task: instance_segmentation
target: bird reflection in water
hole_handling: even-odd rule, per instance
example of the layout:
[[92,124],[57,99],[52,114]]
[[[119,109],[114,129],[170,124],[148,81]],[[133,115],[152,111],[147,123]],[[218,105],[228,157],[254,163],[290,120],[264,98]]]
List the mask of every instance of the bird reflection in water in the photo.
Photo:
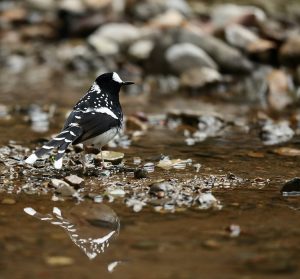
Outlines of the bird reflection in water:
[[63,228],[68,234],[72,241],[80,248],[81,248],[90,259],[94,259],[99,254],[104,252],[105,248],[109,246],[110,241],[114,238],[111,237],[118,235],[120,226],[120,222],[118,217],[114,211],[108,206],[104,204],[89,204],[83,203],[73,207],[69,210],[64,211],[63,216],[61,210],[57,207],[53,207],[52,214],[42,214],[30,207],[24,208],[24,211],[28,214],[40,220],[45,221]]

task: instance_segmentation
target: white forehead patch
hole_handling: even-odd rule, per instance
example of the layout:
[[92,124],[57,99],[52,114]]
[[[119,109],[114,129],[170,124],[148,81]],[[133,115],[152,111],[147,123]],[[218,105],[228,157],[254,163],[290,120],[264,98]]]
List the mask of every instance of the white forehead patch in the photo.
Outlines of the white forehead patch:
[[123,82],[119,76],[116,72],[113,72],[113,74],[112,78],[115,82],[122,83],[123,83]]

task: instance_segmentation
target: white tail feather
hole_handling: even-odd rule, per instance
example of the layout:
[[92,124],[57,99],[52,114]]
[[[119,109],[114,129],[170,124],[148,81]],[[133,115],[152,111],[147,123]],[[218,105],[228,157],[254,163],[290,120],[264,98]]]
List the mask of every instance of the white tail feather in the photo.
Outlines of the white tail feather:
[[34,164],[35,162],[38,158],[35,154],[31,154],[25,161],[25,163],[30,164]]

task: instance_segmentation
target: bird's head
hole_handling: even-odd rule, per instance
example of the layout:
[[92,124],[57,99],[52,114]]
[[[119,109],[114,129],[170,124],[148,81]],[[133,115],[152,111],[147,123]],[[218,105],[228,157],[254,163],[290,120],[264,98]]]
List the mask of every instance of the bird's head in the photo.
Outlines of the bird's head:
[[115,91],[119,92],[120,88],[125,85],[129,85],[134,84],[134,82],[128,81],[123,81],[120,77],[116,72],[112,72],[110,73],[106,73],[101,75],[96,78],[96,82],[100,88],[100,89],[104,89],[109,91],[111,92],[115,92]]

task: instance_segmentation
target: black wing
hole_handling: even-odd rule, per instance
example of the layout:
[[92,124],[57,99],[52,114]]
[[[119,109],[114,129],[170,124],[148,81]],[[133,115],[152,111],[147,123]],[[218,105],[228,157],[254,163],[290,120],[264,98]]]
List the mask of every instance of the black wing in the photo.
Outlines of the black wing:
[[78,125],[82,130],[82,134],[72,144],[77,144],[94,137],[99,135],[113,128],[120,128],[121,124],[120,120],[114,118],[108,114],[104,113],[97,112],[94,110],[87,112],[77,111],[73,111],[69,116],[66,122],[64,129],[70,125]]

